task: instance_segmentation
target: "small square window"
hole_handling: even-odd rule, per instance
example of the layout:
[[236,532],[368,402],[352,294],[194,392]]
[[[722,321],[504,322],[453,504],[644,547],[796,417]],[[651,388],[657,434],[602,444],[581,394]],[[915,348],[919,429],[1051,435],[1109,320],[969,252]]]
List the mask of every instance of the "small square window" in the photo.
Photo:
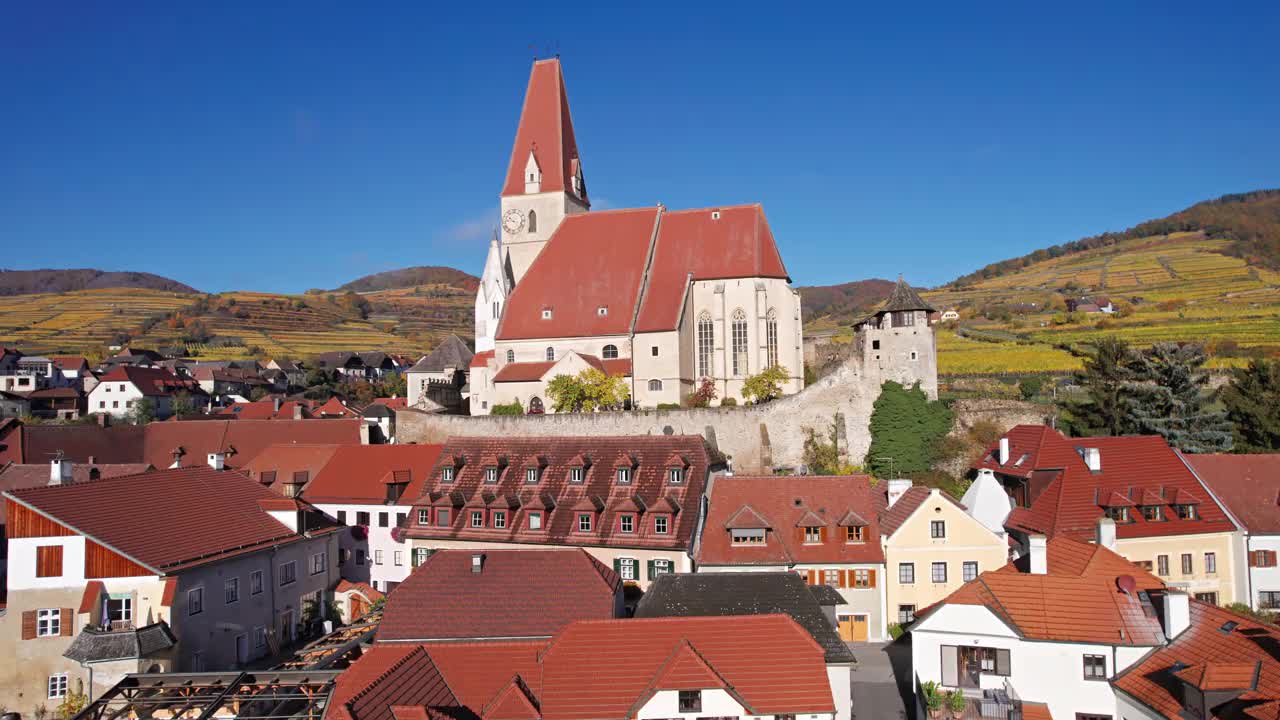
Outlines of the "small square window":
[[692,690],[690,691],[678,691],[678,711],[681,713],[698,713],[702,711],[701,690]]
[[441,473],[441,482],[448,483],[453,481],[455,468],[450,466],[442,468]]
[[899,605],[898,610],[898,623],[901,625],[907,625],[914,622],[915,616],[914,614],[916,607],[915,605]]
[[540,530],[542,527],[542,513],[539,511],[531,511],[528,515],[528,527],[532,530]]
[[976,579],[978,575],[978,563],[975,561],[965,561],[962,566],[963,582],[968,582]]
[[494,511],[493,516],[493,527],[499,529],[504,529],[506,526],[506,511]]
[[601,306],[597,308],[597,315],[603,317],[608,315],[608,306]]
[[487,467],[485,469],[484,482],[488,484],[493,484],[497,482],[498,476],[498,467]]
[[419,509],[417,516],[417,525],[429,525],[430,521],[430,511],[427,509]]
[[580,513],[578,516],[578,530],[582,532],[590,532],[592,528],[592,515],[589,513]]
[[450,510],[446,508],[441,508],[436,511],[436,525],[439,527],[449,527],[451,523],[450,514]]
[[630,484],[632,475],[632,472],[630,468],[622,467],[617,469],[616,476],[618,484]]
[[572,467],[569,472],[569,482],[575,484],[580,484],[584,481],[585,469],[581,467]]
[[1104,655],[1099,655],[1085,654],[1083,658],[1084,679],[1089,680],[1106,680],[1106,659]]
[[669,483],[673,485],[683,484],[684,475],[684,469],[676,467],[678,468],[669,468]]
[[633,515],[626,514],[620,516],[619,530],[623,533],[634,533],[634,521],[635,519]]
[[541,313],[542,319],[547,320],[552,319],[552,309],[543,309]]
[[484,526],[484,515],[483,511],[471,511],[471,517],[470,524],[472,528],[480,528]]
[[537,484],[539,477],[539,468],[527,468],[525,480],[526,484]]
[[946,535],[945,521],[935,520],[930,522],[931,539],[944,539]]
[[654,530],[655,534],[662,535],[668,534],[668,517],[661,515],[654,517],[655,525]]

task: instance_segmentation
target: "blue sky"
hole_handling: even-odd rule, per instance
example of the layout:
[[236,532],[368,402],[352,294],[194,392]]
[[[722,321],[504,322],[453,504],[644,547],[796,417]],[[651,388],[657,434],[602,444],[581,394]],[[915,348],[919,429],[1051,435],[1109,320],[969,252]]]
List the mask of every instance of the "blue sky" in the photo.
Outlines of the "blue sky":
[[879,3],[865,7],[735,3],[729,8],[653,3],[628,11],[587,3],[378,5],[315,1],[291,3],[17,3],[7,6],[0,30],[0,264],[10,268],[85,267],[156,272],[210,291],[241,289],[297,292],[400,266],[436,264],[480,271],[532,56],[561,52],[584,167],[597,208],[663,204],[675,208],[762,201],[796,284],[825,284],[902,273],[921,286],[943,283],[988,262],[1156,217],[1219,194],[1280,186],[1280,65],[1280,3]]

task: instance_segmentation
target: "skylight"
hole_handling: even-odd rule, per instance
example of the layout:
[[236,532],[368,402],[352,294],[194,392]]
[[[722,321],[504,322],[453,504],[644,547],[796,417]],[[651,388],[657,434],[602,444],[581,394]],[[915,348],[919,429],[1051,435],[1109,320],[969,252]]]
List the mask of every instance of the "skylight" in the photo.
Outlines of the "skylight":
[[1220,627],[1220,631],[1226,634],[1231,632],[1240,625],[1235,621],[1227,621]]

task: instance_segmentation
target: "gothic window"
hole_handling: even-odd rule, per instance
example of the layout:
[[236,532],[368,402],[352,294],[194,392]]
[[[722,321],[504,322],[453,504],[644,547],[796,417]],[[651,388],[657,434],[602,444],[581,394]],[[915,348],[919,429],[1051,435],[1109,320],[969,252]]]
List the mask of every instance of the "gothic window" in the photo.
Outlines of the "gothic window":
[[494,301],[492,305],[492,311],[494,320],[500,318],[500,304],[498,301]]
[[614,359],[618,358],[618,349],[616,345],[608,344],[603,347],[602,352],[602,357],[605,359]]
[[506,362],[510,363],[515,361],[515,357],[514,352],[511,348],[506,351]]
[[747,326],[745,312],[739,307],[733,311],[732,316],[731,336],[732,346],[732,371],[735,376],[745,375],[748,369],[747,360]]
[[766,332],[767,366],[772,368],[778,364],[778,346],[777,323],[777,315],[775,309],[771,308],[767,311],[766,320]]
[[548,346],[545,352],[545,356],[547,361],[555,361],[555,352],[553,347]]
[[662,381],[657,379],[652,379],[648,381],[648,390],[652,392],[660,392],[662,389]]
[[536,211],[530,210],[528,217],[528,232],[533,233],[537,232],[537,220]]
[[714,341],[714,330],[711,315],[704,310],[699,316],[697,322],[697,344],[698,376],[703,377],[710,377],[712,373],[712,361]]

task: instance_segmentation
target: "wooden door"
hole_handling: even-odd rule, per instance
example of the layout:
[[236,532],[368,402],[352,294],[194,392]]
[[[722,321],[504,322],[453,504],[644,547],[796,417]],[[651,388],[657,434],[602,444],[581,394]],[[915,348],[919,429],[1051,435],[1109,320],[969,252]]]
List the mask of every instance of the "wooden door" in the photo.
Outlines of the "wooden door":
[[863,642],[867,641],[869,636],[868,632],[868,616],[864,615],[856,615],[852,617],[852,640],[856,642]]
[[850,642],[854,640],[854,617],[847,615],[839,615],[838,630],[841,641]]

